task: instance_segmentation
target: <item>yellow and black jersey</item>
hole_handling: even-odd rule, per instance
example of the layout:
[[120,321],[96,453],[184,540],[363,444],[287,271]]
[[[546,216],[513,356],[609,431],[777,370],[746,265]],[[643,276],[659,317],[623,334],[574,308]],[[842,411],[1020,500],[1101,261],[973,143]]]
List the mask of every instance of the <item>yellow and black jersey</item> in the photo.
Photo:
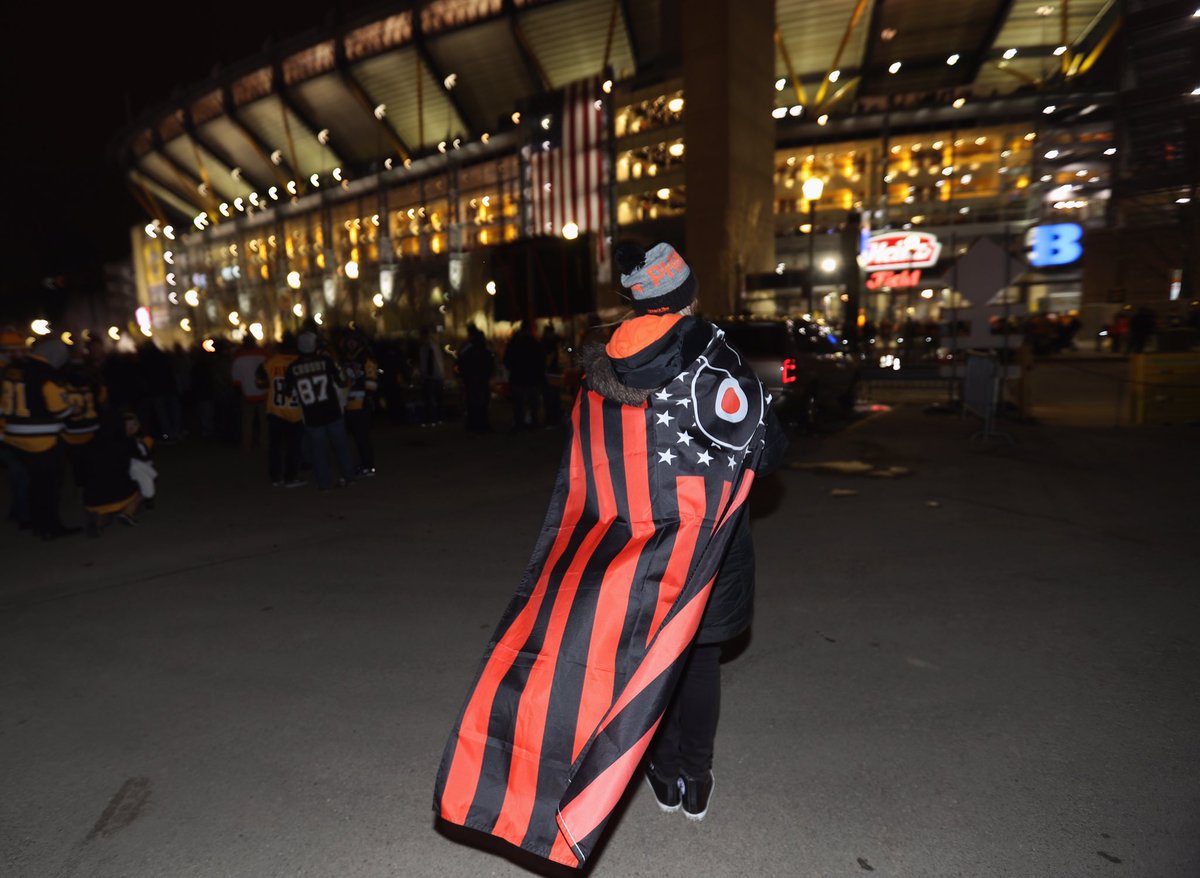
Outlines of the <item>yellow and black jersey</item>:
[[374,396],[378,388],[379,369],[377,362],[364,351],[342,361],[341,365],[348,387],[346,410],[352,411],[364,408],[367,399]]
[[82,369],[70,369],[65,376],[65,389],[68,402],[71,407],[71,413],[64,419],[63,438],[68,445],[81,445],[89,442],[100,428],[100,411],[107,401],[107,392],[105,386],[97,376]]
[[7,367],[0,382],[0,411],[5,419],[5,442],[19,450],[32,453],[48,451],[54,447],[64,426],[64,419],[70,411],[66,390],[58,371],[42,358],[32,355]]
[[299,422],[302,417],[302,411],[294,390],[288,390],[286,382],[287,367],[297,359],[297,355],[289,353],[276,353],[267,358],[259,369],[259,386],[266,391],[266,410],[268,414],[290,422]]

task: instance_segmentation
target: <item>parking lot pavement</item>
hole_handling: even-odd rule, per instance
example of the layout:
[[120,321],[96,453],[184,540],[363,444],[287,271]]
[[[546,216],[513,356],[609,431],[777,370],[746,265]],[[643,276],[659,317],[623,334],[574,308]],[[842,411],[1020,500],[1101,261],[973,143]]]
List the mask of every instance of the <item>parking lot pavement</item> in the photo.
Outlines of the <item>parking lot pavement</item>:
[[[1200,673],[1196,576],[1194,432],[1009,425],[1012,441],[972,441],[973,423],[903,405],[864,414],[840,431],[796,438],[786,468],[757,487],[751,503],[759,562],[756,622],[748,645],[726,664],[712,811],[701,825],[661,812],[635,783],[590,871],[594,876],[971,876],[1194,875],[1200,863]],[[511,876],[537,874],[530,860],[515,860],[435,830],[430,807],[438,758],[486,640],[517,583],[544,512],[564,437],[558,432],[475,437],[450,424],[431,429],[387,427],[376,432],[380,475],[331,493],[268,488],[260,459],[190,442],[162,449],[159,505],[140,527],[42,545],[8,528],[0,533],[6,573],[0,586],[0,872],[20,878],[161,878],[165,876]],[[857,473],[820,465],[859,461]]]

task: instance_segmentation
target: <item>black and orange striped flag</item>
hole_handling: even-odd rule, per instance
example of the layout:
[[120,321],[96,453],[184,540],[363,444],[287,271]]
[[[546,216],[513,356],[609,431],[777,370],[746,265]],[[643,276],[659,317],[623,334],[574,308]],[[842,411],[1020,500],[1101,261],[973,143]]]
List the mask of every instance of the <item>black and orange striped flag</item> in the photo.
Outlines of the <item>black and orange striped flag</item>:
[[572,411],[572,433],[544,526],[521,584],[489,644],[475,682],[445,750],[436,784],[434,810],[444,820],[488,833],[555,862],[577,867],[585,861],[644,755],[672,695],[737,519],[744,509],[765,437],[764,411],[769,400],[758,380],[716,328],[702,356],[640,406],[621,405],[584,386]]

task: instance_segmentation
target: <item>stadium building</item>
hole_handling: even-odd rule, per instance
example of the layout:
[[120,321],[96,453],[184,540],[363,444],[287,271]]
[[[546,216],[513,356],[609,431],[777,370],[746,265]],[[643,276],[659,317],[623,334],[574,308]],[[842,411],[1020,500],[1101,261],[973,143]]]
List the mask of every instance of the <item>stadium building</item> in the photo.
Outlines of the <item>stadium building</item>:
[[139,307],[117,330],[189,341],[219,335],[276,337],[308,320],[396,335],[436,323],[457,335],[469,321],[495,333],[521,317],[604,318],[624,310],[612,279],[611,245],[622,237],[671,240],[684,252],[700,278],[702,307],[709,313],[811,313],[846,330],[971,306],[1091,313],[1144,302],[1168,310],[1195,298],[1197,215],[1200,11],[1146,0],[719,0],[434,0],[394,4],[268,49],[177,93],[130,128],[121,143],[124,171],[148,221],[132,232]]

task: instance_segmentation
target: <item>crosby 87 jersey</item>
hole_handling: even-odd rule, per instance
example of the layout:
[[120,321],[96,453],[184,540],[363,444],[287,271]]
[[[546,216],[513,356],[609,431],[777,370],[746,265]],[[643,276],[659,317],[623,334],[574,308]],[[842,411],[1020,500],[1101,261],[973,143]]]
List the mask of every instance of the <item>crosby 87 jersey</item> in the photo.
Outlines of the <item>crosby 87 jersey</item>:
[[301,356],[287,367],[285,375],[285,391],[294,393],[300,404],[304,423],[308,426],[319,427],[338,421],[342,416],[342,407],[337,392],[344,380],[334,361],[326,355],[315,354]]

